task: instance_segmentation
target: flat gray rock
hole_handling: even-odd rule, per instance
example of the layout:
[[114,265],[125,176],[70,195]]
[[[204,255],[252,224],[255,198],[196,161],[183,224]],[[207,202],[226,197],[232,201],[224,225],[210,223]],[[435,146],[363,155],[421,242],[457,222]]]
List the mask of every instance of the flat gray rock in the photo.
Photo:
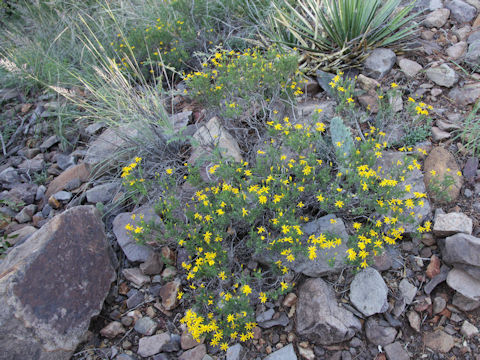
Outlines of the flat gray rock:
[[466,215],[462,213],[456,212],[445,214],[440,214],[436,215],[433,228],[433,232],[436,236],[443,237],[453,235],[457,233],[472,234],[473,228],[473,220]]
[[460,23],[466,23],[471,21],[475,18],[477,11],[475,7],[461,0],[447,0],[445,3],[445,7],[451,11],[451,17]]
[[298,334],[307,338],[311,341],[323,345],[329,345],[345,341],[351,339],[361,328],[361,323],[353,314],[344,308],[338,305],[333,289],[325,282],[319,278],[306,280],[299,290],[296,315],[296,329]]
[[466,272],[457,268],[453,268],[449,273],[447,277],[447,284],[452,288],[468,298],[476,301],[480,301],[480,280],[471,276]]
[[[129,261],[134,262],[146,262],[154,251],[149,246],[138,244],[128,231],[124,227],[130,223],[133,227],[136,222],[131,218],[133,214],[139,215],[144,214],[144,221],[147,222],[153,221],[156,223],[161,223],[161,219],[156,215],[153,208],[143,207],[131,213],[122,213],[116,216],[113,222],[113,231],[119,244]],[[139,217],[137,216],[137,222]]]
[[450,67],[446,64],[442,64],[436,67],[432,67],[426,70],[426,76],[432,81],[436,84],[441,86],[448,87],[452,87],[459,79],[458,75],[455,70]]
[[387,297],[388,293],[388,288],[379,272],[372,268],[366,268],[355,275],[350,287],[350,300],[355,307],[366,316],[370,316],[379,313],[383,313],[387,311],[388,307]]
[[107,184],[102,184],[94,187],[90,189],[86,192],[87,201],[94,204],[99,203],[105,204],[111,201],[115,196],[118,189],[118,184],[114,183],[105,183]]

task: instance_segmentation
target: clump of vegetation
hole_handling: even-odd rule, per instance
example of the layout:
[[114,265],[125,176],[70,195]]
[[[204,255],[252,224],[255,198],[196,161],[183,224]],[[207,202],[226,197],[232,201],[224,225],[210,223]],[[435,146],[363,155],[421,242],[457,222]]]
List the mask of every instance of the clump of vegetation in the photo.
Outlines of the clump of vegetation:
[[313,73],[319,69],[327,71],[337,71],[344,68],[359,66],[368,55],[368,51],[375,48],[395,45],[399,47],[412,35],[415,27],[412,21],[417,14],[410,14],[414,4],[399,9],[400,0],[390,0],[386,1],[376,0],[369,1],[359,0],[302,0],[294,2],[287,0],[281,0],[273,4],[276,10],[273,16],[273,27],[266,32],[265,42],[277,42],[287,46],[300,49],[305,56],[305,69]]
[[279,100],[294,102],[295,97],[303,94],[302,87],[302,77],[298,70],[298,55],[294,53],[281,53],[275,46],[264,52],[257,49],[247,49],[241,52],[222,50],[216,51],[202,63],[203,71],[197,71],[186,75],[185,79],[188,90],[183,92],[208,107],[218,110],[226,118],[238,118],[254,105],[261,109],[270,109],[272,104]]
[[[288,117],[267,122],[269,139],[257,153],[255,163],[237,163],[227,159],[211,159],[211,164],[207,167],[208,179],[202,178],[199,167],[188,163],[180,167],[167,169],[157,210],[163,221],[162,239],[171,239],[176,245],[187,250],[190,259],[182,264],[187,282],[179,296],[191,306],[182,320],[196,340],[207,335],[212,346],[218,345],[225,350],[234,341],[246,341],[252,338],[255,324],[254,305],[276,298],[292,287],[290,266],[295,260],[314,261],[322,251],[345,259],[354,267],[363,268],[368,266],[373,256],[380,253],[386,244],[394,244],[404,237],[406,223],[416,220],[413,208],[424,205],[425,193],[412,193],[411,185],[404,183],[410,171],[421,168],[415,158],[406,156],[385,173],[377,163],[387,145],[383,139],[386,134],[372,127],[361,137],[350,139],[349,130],[344,126],[332,124],[329,133],[325,124],[317,119],[322,109],[318,109],[312,123],[292,123]],[[338,254],[337,248],[344,241],[336,234],[326,233],[304,236],[303,225],[312,219],[327,214],[334,214],[341,218],[353,220],[355,232],[348,241],[346,254]],[[245,267],[253,254],[272,254],[272,266],[249,271]],[[183,182],[196,190],[193,197],[184,204],[177,195]],[[135,236],[147,236],[152,229],[146,223],[136,227],[130,224],[130,230],[141,229]],[[429,231],[432,224],[428,221],[418,227],[419,232]],[[179,211],[184,213],[185,221],[179,221]],[[340,220],[332,218],[332,223]]]

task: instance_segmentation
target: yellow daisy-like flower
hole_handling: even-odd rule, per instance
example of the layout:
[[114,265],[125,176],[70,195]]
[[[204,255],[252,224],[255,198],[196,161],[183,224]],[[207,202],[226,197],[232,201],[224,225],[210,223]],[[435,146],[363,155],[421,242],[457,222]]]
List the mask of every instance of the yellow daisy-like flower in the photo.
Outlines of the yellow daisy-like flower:
[[169,168],[167,170],[166,168],[166,172],[169,176],[170,175],[173,173],[173,169]]
[[252,290],[250,286],[248,285],[244,285],[241,290],[243,294],[247,295],[247,296],[252,293]]

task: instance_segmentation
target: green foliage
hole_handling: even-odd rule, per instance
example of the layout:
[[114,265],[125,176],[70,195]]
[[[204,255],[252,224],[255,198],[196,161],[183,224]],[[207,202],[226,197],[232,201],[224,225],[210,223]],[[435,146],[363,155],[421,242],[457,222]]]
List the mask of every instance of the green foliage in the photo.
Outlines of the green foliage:
[[[305,69],[313,73],[318,69],[328,71],[341,69],[345,67],[359,66],[365,58],[369,50],[376,48],[400,44],[413,34],[415,25],[410,23],[416,15],[409,15],[413,7],[413,3],[403,8],[399,8],[401,0],[373,0],[369,1],[361,0],[302,0],[292,3],[288,0],[279,0],[273,4],[277,11],[273,16],[274,27],[266,30],[266,34],[273,41],[277,41],[287,46],[299,48],[308,58]],[[279,35],[278,29],[284,30]],[[283,39],[280,35],[286,35]]]
[[189,91],[185,91],[189,96],[211,108],[217,109],[227,118],[238,118],[253,106],[262,109],[268,109],[278,100],[292,100],[302,94],[300,75],[297,69],[298,57],[296,53],[282,54],[273,46],[264,52],[257,49],[247,49],[243,52],[219,50],[203,61],[203,71],[192,72],[184,77]]
[[479,113],[480,109],[480,100],[477,101],[472,110],[465,119],[464,123],[462,128],[456,136],[454,140],[462,140],[463,145],[473,154],[478,156],[480,153],[480,117]]
[[[343,242],[337,234],[325,233],[305,237],[302,226],[312,218],[328,214],[357,220],[347,253],[350,264],[365,268],[373,255],[379,253],[385,244],[392,244],[401,239],[405,230],[403,224],[416,218],[411,209],[416,205],[421,205],[426,194],[414,193],[408,200],[401,200],[410,190],[401,183],[411,170],[421,167],[415,159],[406,157],[383,175],[375,164],[387,144],[382,140],[385,134],[373,128],[365,134],[366,140],[347,138],[348,131],[342,128],[344,143],[336,148],[343,152],[343,146],[350,146],[350,156],[337,158],[337,163],[329,161],[324,147],[332,141],[332,134],[327,134],[325,124],[319,121],[317,110],[311,123],[291,123],[289,118],[268,120],[268,138],[253,163],[234,163],[228,159],[212,158],[208,162],[167,169],[164,176],[160,175],[163,190],[156,209],[163,222],[162,229],[151,228],[146,224],[128,225],[132,235],[140,239],[147,237],[151,231],[161,231],[160,241],[170,239],[189,253],[189,260],[182,264],[188,283],[178,297],[194,303],[183,319],[192,335],[197,338],[207,335],[212,346],[221,344],[225,350],[231,340],[245,341],[253,337],[254,306],[286,292],[291,286],[290,264],[294,261],[314,261],[320,252],[335,253],[335,248]],[[272,267],[248,271],[245,266],[253,254],[267,254],[272,260]],[[178,189],[187,187],[195,190],[191,199],[181,200]],[[417,231],[428,231],[431,223],[427,223]]]
[[337,116],[332,119],[330,123],[330,130],[332,145],[341,149],[342,153],[340,156],[344,157],[348,157],[354,149],[354,145],[350,129],[346,126],[341,118]]

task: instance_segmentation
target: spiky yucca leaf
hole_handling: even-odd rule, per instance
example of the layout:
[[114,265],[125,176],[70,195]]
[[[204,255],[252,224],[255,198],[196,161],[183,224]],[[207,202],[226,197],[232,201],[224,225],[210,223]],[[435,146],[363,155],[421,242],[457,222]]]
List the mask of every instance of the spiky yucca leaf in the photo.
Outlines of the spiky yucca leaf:
[[412,35],[414,31],[415,24],[409,24],[418,14],[410,14],[414,3],[398,11],[400,0],[300,0],[293,4],[288,0],[278,0],[274,5],[275,11],[272,17],[276,28],[287,32],[291,37],[280,39],[274,37],[272,41],[276,41],[290,47],[295,47],[303,51],[307,58],[306,65],[308,72],[312,73],[319,69],[330,71],[352,66],[359,66],[371,49],[402,43]]

